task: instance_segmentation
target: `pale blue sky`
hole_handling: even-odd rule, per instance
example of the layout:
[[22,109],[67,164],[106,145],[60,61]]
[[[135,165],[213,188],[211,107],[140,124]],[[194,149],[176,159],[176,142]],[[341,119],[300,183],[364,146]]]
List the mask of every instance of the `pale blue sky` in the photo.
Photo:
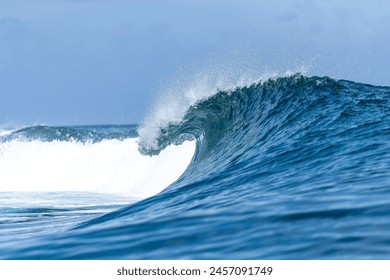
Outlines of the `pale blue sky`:
[[222,69],[228,65],[243,72],[248,71],[261,75],[265,72],[295,70],[303,66],[309,75],[316,74],[380,85],[390,85],[390,1],[372,0],[368,1],[316,0],[286,1],[214,1],[90,0],[0,0],[0,126],[45,123],[54,125],[67,124],[89,124],[136,123],[142,120],[155,97],[178,76],[188,75],[187,80],[200,69]]

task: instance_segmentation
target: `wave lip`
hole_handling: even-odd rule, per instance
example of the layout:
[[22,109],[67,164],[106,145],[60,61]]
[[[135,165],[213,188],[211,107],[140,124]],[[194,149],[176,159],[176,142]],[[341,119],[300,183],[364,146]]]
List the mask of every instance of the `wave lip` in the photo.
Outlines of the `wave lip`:
[[[278,84],[282,79],[295,80],[303,76],[299,74],[288,73],[285,77],[279,77],[274,74],[263,77],[252,81],[249,85],[247,80],[241,78],[238,82],[232,83],[226,82],[223,84],[217,82],[217,85],[205,83],[202,81],[184,89],[180,88],[181,92],[170,93],[159,101],[156,107],[150,115],[146,118],[137,131],[139,135],[139,149],[142,154],[149,155],[157,155],[162,150],[171,144],[177,145],[187,140],[201,140],[205,138],[210,143],[212,139],[217,138],[212,134],[221,133],[221,128],[230,121],[221,119],[226,118],[226,114],[235,110],[245,110],[245,104],[234,104],[238,107],[231,108],[229,102],[241,102],[240,98],[246,99],[248,90],[253,96],[259,91],[268,87],[267,85],[273,83]],[[211,134],[205,137],[206,130],[208,130]]]
[[[240,75],[228,78],[225,74],[219,76],[215,74],[197,77],[197,79],[189,83],[183,83],[183,85],[178,85],[165,91],[163,95],[157,100],[153,109],[140,125],[137,131],[139,135],[139,149],[142,154],[149,155],[158,155],[160,151],[166,147],[160,147],[167,130],[174,127],[180,126],[184,121],[190,111],[195,108],[204,101],[208,100],[222,91],[228,94],[233,92],[240,88],[252,83],[260,83],[277,76],[274,72],[263,76],[254,78]],[[188,129],[186,133],[179,133],[177,141],[173,141],[169,144],[177,145],[187,140],[195,140],[194,132]],[[285,75],[293,75],[291,72]]]

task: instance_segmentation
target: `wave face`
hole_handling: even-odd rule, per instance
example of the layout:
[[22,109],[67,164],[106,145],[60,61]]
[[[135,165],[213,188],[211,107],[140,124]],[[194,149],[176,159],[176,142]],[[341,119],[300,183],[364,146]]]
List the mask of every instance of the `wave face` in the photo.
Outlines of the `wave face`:
[[390,223],[390,88],[373,86],[342,80],[338,81],[325,77],[306,77],[297,75],[272,79],[247,86],[219,92],[199,100],[190,106],[180,118],[141,126],[139,130],[139,151],[145,155],[158,155],[174,144],[180,147],[188,140],[196,140],[196,150],[191,162],[182,176],[161,193],[144,200],[91,219],[86,219],[75,226],[62,232],[19,243],[16,247],[0,245],[0,250],[5,258],[115,259],[119,258],[140,259],[346,259],[390,259],[390,238],[386,230]]

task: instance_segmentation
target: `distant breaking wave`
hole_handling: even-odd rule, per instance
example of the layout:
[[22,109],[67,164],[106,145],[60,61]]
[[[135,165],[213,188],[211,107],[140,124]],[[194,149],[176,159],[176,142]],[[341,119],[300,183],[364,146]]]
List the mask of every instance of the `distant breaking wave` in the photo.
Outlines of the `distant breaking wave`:
[[159,157],[151,158],[140,155],[137,149],[137,139],[136,126],[105,126],[83,127],[65,127],[33,126],[2,133],[0,137],[0,192],[34,192],[76,192],[90,192],[125,195],[135,198],[144,198],[156,194],[173,182],[182,174],[189,163],[194,153],[194,143],[187,143],[179,147],[173,147]]

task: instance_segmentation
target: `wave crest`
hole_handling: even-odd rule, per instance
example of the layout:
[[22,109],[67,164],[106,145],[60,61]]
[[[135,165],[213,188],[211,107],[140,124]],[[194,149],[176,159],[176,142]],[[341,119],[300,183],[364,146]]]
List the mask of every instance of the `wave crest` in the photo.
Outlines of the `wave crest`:
[[[217,143],[227,130],[231,133],[236,130],[246,132],[254,121],[258,122],[272,112],[274,108],[278,106],[280,102],[287,102],[290,97],[290,102],[294,102],[294,95],[310,92],[321,92],[321,86],[334,88],[341,87],[337,82],[329,78],[322,78],[316,77],[308,78],[299,73],[290,76],[271,78],[264,81],[260,80],[248,86],[239,86],[226,90],[222,90],[210,93],[208,98],[202,98],[185,108],[179,108],[186,111],[178,118],[165,113],[165,118],[161,121],[155,117],[153,122],[147,121],[138,131],[140,136],[139,145],[139,151],[145,155],[157,155],[170,144],[178,145],[187,140],[197,140],[201,145],[197,146],[202,150],[208,150]],[[160,115],[164,112],[174,111],[178,105],[176,101],[171,109],[170,104],[163,103],[155,115]],[[327,87],[322,90],[328,92]],[[259,124],[253,126],[258,128]]]

